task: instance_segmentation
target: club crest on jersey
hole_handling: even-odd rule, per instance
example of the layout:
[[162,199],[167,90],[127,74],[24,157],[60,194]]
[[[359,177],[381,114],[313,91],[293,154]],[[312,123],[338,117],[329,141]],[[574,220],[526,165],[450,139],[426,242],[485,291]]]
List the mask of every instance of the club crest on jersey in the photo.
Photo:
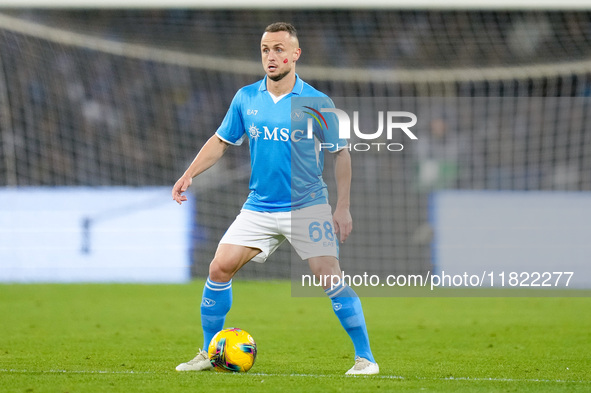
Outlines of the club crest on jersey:
[[251,124],[248,131],[251,138],[255,140],[258,139],[258,138],[261,134],[259,130],[255,125],[254,123],[252,124]]
[[300,121],[304,119],[304,112],[301,110],[293,110],[291,114],[291,119],[294,121]]

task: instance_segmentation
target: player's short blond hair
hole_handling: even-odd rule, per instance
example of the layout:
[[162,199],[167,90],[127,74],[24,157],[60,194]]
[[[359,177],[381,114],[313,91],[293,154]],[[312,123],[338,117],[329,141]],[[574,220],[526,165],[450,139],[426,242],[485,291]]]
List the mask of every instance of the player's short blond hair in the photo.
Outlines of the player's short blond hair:
[[297,31],[295,27],[291,24],[286,22],[276,22],[269,25],[265,28],[265,32],[269,32],[270,33],[283,31],[288,32],[290,36],[296,39],[297,39]]

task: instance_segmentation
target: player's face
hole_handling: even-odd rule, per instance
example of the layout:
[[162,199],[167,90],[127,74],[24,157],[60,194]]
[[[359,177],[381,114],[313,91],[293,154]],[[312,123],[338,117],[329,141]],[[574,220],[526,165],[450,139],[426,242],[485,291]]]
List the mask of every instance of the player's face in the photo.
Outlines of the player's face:
[[290,36],[288,32],[282,31],[277,32],[265,32],[261,41],[261,50],[262,62],[265,72],[270,79],[274,81],[278,81],[282,79],[292,71],[301,52],[299,48],[297,39]]

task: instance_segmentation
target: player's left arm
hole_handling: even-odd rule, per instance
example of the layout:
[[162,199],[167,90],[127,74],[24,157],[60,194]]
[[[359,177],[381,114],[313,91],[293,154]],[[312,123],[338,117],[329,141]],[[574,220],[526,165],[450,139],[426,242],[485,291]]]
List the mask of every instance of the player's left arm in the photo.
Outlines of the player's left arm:
[[339,238],[341,242],[345,242],[352,230],[352,218],[350,212],[350,190],[352,174],[351,163],[351,158],[348,149],[344,148],[335,153],[335,174],[337,189],[337,202],[333,217],[333,221],[336,233],[340,234]]

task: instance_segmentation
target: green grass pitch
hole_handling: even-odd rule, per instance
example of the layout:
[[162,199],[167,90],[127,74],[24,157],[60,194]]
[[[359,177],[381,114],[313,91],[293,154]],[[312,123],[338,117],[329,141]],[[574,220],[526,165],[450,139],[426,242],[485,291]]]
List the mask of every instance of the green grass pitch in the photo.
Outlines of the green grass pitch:
[[591,297],[535,298],[464,298],[452,297],[430,298],[362,298],[373,350],[382,372],[379,376],[354,377],[342,375],[353,364],[352,345],[333,313],[328,298],[291,298],[289,282],[256,282],[237,279],[233,282],[234,303],[225,325],[240,327],[251,333],[258,344],[258,358],[252,370],[246,374],[198,373],[180,373],[173,370],[177,364],[192,358],[201,342],[198,308],[203,284],[201,280],[184,285],[0,285],[0,392],[7,392],[382,392],[397,391],[463,392],[591,392]]

